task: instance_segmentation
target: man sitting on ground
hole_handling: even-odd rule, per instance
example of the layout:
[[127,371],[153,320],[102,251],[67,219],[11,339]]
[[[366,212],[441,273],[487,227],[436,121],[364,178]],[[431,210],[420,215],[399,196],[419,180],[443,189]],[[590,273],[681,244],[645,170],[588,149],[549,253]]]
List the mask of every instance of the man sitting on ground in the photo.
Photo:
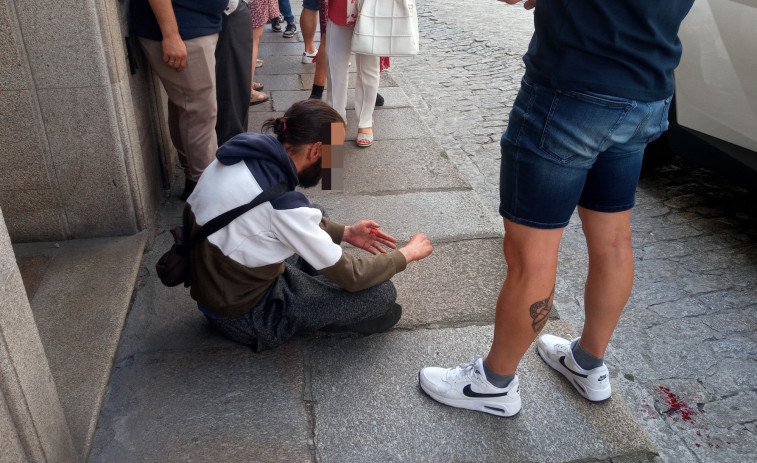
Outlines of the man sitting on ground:
[[[335,110],[322,101],[311,99],[294,104],[282,117],[268,120],[263,127],[277,135],[244,133],[229,140],[218,150],[217,159],[208,166],[188,200],[185,211],[193,233],[220,214],[247,203],[274,184],[285,183],[290,191],[243,214],[228,225],[193,247],[190,256],[191,295],[212,325],[232,340],[250,345],[257,351],[279,346],[296,334],[320,330],[357,332],[367,334],[386,331],[401,318],[401,308],[396,302],[396,290],[389,279],[412,261],[424,258],[433,251],[429,240],[422,234],[414,235],[405,247],[388,253],[383,246],[396,249],[394,238],[380,231],[377,222],[366,220],[346,227],[323,217],[322,211],[312,206],[303,194],[292,190],[298,185],[305,188],[315,186],[321,178],[321,160],[323,152],[329,149],[323,127],[339,126],[343,138],[343,120]],[[357,258],[343,251],[341,241],[371,252],[373,256]]]

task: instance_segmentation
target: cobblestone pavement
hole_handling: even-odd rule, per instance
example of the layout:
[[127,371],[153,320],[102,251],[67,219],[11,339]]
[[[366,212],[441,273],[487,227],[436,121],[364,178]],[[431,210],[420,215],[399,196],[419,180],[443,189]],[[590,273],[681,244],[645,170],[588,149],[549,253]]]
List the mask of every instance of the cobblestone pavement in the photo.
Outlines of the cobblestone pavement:
[[[614,389],[628,404],[667,462],[736,462],[757,461],[757,205],[756,196],[707,171],[676,159],[672,164],[656,168],[642,177],[632,218],[636,268],[635,287],[607,353]],[[418,0],[421,37],[421,56],[393,60],[392,75],[409,96],[454,163],[472,185],[486,207],[496,213],[498,202],[499,142],[524,69],[521,59],[532,33],[532,12],[491,0]],[[558,314],[579,332],[583,322],[581,286],[587,270],[586,249],[576,216],[564,233],[555,304]]]

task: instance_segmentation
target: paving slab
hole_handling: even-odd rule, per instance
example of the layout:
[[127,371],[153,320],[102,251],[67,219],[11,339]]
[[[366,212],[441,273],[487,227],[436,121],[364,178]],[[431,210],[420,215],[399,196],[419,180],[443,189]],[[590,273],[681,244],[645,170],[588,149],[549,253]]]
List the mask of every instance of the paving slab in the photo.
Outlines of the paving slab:
[[437,143],[432,140],[376,140],[370,148],[362,148],[349,141],[344,147],[345,158],[344,167],[344,193],[365,193],[382,194],[401,191],[466,190],[471,188],[458,172]]
[[301,90],[310,89],[313,85],[305,86],[303,83],[303,76],[299,74],[287,75],[258,75],[256,74],[254,79],[255,81],[264,85],[263,93],[269,93],[276,90]]
[[312,461],[308,443],[308,422],[303,396],[304,379],[299,345],[293,344],[257,355],[245,347],[189,350],[138,355],[119,363],[113,373],[108,400],[105,404],[89,462],[241,462],[259,461],[290,463]]
[[[259,59],[264,59],[264,66],[255,69],[255,77],[265,75],[288,75],[314,72],[314,66],[311,64],[303,64],[301,61],[301,52],[295,55],[283,55],[269,56],[259,55]],[[304,48],[301,41],[299,45]]]
[[503,233],[501,224],[492,212],[484,210],[475,194],[471,190],[457,191],[404,193],[377,196],[364,194],[346,194],[342,192],[311,189],[306,193],[310,201],[324,207],[332,219],[340,223],[352,224],[360,220],[371,219],[376,220],[384,230],[402,242],[406,242],[414,233],[425,233],[433,243],[472,239],[501,237]]
[[[276,111],[284,112],[291,107],[294,103],[308,99],[310,95],[310,89],[305,89],[303,90],[284,90],[276,91],[272,90],[268,92],[269,96],[271,97],[273,110]],[[253,106],[250,110],[254,110]]]
[[[260,44],[269,43],[299,43],[304,49],[304,43],[302,34],[299,28],[299,11],[301,11],[292,0],[291,5],[295,13],[296,21],[298,25],[298,31],[294,37],[286,38],[283,37],[281,32],[273,32],[268,24],[264,26],[264,32],[261,38]],[[315,36],[315,41],[318,45],[320,38],[320,34],[317,32]]]
[[[310,95],[310,88],[305,90],[283,91],[275,91],[269,92],[273,102],[273,109],[276,111],[286,111],[290,106],[296,102],[307,99]],[[390,108],[405,107],[412,107],[411,103],[409,99],[402,89],[398,87],[388,87],[380,90],[380,94],[384,97],[385,101],[383,106],[374,108],[376,112]],[[354,110],[354,89],[348,89],[346,109],[350,109]]]
[[[382,111],[389,108],[404,107],[412,107],[412,104],[409,98],[401,88],[397,87],[386,87],[380,89],[379,93],[381,94],[385,101],[384,105],[380,107],[376,107],[374,111]],[[350,92],[350,94],[354,96],[354,91]],[[354,109],[354,106],[350,109]]]
[[[290,41],[289,42],[279,41],[261,41],[258,47],[258,53],[259,59],[264,59],[264,67],[270,62],[274,62],[282,56],[295,56],[301,58],[305,49],[303,41]],[[260,68],[257,68],[256,73]]]
[[[147,235],[143,232],[134,236],[65,241],[59,244],[58,250],[47,266],[38,284],[31,306],[76,451],[81,456],[87,456],[123,326],[137,279]],[[53,243],[37,243],[40,247],[49,248]]]
[[[373,127],[374,139],[378,140],[397,139],[405,140],[408,139],[430,139],[434,138],[430,131],[420,118],[417,112],[414,108],[390,108],[379,111],[374,111],[373,117],[374,121]],[[357,126],[357,117],[354,110],[347,110],[347,129],[346,140],[353,140],[356,138]]]
[[[380,72],[379,89],[379,93],[383,94],[382,89],[389,87],[398,87],[397,83],[394,79],[389,71]],[[312,88],[314,77],[314,67],[308,71],[308,74],[303,74],[301,75],[304,87],[308,89]],[[355,88],[356,73],[353,65],[348,75],[348,88]]]
[[[506,418],[444,406],[427,397],[418,386],[417,374],[421,367],[431,365],[452,366],[465,361],[476,352],[486,354],[490,345],[493,327],[489,325],[405,332],[400,331],[354,339],[324,338],[309,340],[305,359],[310,376],[314,406],[316,459],[321,462],[428,462],[448,461],[549,462],[602,461],[658,461],[657,452],[621,399],[615,396],[603,404],[593,404],[580,397],[562,376],[548,368],[531,347],[518,368],[523,408],[516,417]],[[571,336],[572,329],[563,321],[550,321],[545,328],[547,332]]]
[[[469,240],[435,244],[433,253],[427,258],[410,264],[406,270],[398,274],[392,279],[398,291],[398,302],[403,306],[403,315],[397,326],[401,328],[415,328],[423,326],[449,326],[474,324],[493,323],[497,298],[506,273],[506,265],[502,251],[502,240],[498,238]],[[462,266],[463,262],[470,263]]]

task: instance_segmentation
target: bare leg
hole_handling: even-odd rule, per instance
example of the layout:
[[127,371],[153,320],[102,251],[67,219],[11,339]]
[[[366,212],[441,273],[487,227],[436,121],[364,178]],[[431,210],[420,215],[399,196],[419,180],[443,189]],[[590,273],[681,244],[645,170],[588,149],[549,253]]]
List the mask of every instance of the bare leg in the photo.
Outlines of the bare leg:
[[[315,46],[314,41],[318,20],[318,11],[303,8],[300,18],[300,24],[305,45],[305,51],[310,54],[314,53],[316,49]],[[323,39],[321,43],[323,44]]]
[[589,253],[589,269],[584,293],[585,321],[580,343],[584,350],[598,358],[604,357],[605,350],[631,292],[634,275],[634,266],[631,240],[630,211],[614,213],[602,213],[579,207],[579,215],[581,219]]
[[504,219],[505,230],[504,251],[508,267],[505,281],[500,292],[496,308],[494,338],[490,351],[485,361],[489,368],[501,375],[514,374],[519,361],[545,324],[552,306],[556,276],[559,244],[564,229],[542,230],[514,223]]
[[264,26],[260,26],[262,27],[257,27],[253,28],[253,38],[252,61],[251,79],[254,83],[254,76],[256,67],[256,63],[258,56],[258,46],[264,30]]

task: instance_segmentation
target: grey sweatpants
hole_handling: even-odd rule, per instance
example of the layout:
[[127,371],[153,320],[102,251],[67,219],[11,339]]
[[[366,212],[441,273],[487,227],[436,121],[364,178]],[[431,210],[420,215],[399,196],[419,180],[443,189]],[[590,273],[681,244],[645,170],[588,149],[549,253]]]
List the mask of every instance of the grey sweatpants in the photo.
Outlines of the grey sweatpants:
[[397,293],[392,282],[388,281],[358,292],[350,293],[316,271],[307,262],[295,255],[287,259],[284,273],[277,278],[261,301],[247,313],[239,316],[220,319],[208,318],[211,324],[227,337],[237,342],[250,345],[257,351],[273,348],[284,343],[296,334],[306,333],[324,329],[335,329],[368,323],[378,319],[385,325],[390,318],[389,327],[398,321],[402,310],[395,304]]

